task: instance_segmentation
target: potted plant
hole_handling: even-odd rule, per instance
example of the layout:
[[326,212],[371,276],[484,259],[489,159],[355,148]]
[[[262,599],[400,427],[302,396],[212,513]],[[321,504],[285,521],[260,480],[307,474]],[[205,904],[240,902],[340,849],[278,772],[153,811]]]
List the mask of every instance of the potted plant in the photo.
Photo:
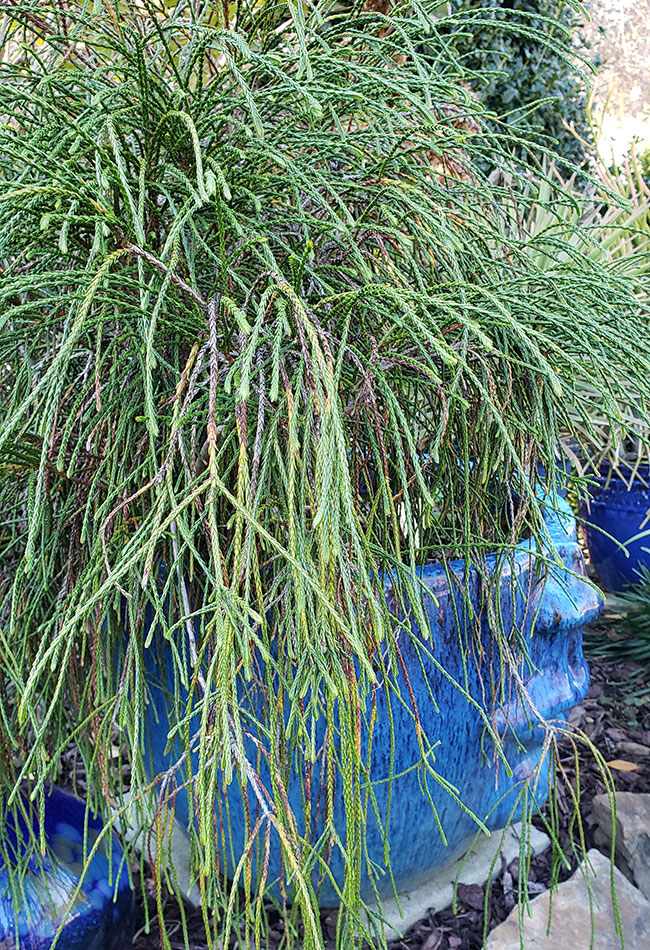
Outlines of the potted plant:
[[[503,208],[516,192],[524,212],[528,199],[510,149],[509,130],[497,134],[464,84],[474,78],[447,54],[440,32],[463,17],[431,18],[424,7],[378,12],[259,4],[198,10],[183,1],[172,7],[102,6],[46,12],[29,5],[12,9],[0,81],[0,177],[2,477],[1,782],[9,795],[25,783],[39,802],[69,741],[83,759],[90,803],[125,814],[125,771],[135,809],[157,795],[156,839],[186,802],[192,866],[210,929],[224,941],[235,926],[244,945],[263,945],[269,896],[305,948],[323,946],[316,910],[321,884],[339,899],[337,944],[349,948],[361,935],[384,942],[380,918],[361,914],[369,894],[379,896],[399,850],[387,835],[390,808],[412,823],[441,810],[433,784],[459,809],[472,790],[457,765],[484,752],[498,798],[471,819],[478,828],[507,793],[509,813],[545,799],[549,756],[564,713],[588,682],[580,651],[580,625],[597,607],[589,598],[575,615],[582,567],[568,512],[552,490],[559,480],[555,449],[561,431],[584,438],[574,420],[585,400],[576,380],[588,375],[613,423],[625,384],[609,370],[624,357],[638,392],[648,392],[648,359],[633,348],[643,326],[632,282],[587,258],[538,268]],[[407,748],[420,800],[391,802],[397,747]],[[545,665],[565,676],[565,699],[547,704],[538,673]],[[156,888],[177,887],[166,847],[157,848]],[[488,161],[511,171],[509,185],[497,186],[478,170]],[[443,715],[462,725],[437,747],[437,729]],[[371,761],[374,731],[383,733],[379,769]],[[163,673],[166,722],[154,714]],[[565,620],[553,607],[563,594],[575,613]],[[456,790],[435,763],[453,760]],[[381,868],[367,838],[380,828]],[[536,484],[537,461],[545,464],[546,491]],[[152,733],[162,720],[165,750]],[[617,336],[601,332],[616,316]],[[19,888],[24,861],[10,875]]]

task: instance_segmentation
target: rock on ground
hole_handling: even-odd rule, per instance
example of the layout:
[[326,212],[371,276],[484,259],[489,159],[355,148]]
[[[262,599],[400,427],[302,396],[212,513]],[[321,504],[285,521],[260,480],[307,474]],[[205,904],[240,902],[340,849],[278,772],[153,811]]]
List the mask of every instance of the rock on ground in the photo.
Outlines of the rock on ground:
[[[587,853],[586,860],[571,878],[560,885],[552,898],[552,912],[550,929],[547,934],[549,915],[550,891],[545,892],[530,903],[530,918],[524,910],[523,943],[525,950],[600,950],[615,950],[622,947],[621,937],[617,934],[611,894],[611,869],[609,859],[593,848]],[[627,879],[618,869],[614,867],[614,880],[626,950],[648,950],[650,946],[650,902]],[[491,932],[486,943],[486,950],[520,950],[518,908],[515,908],[506,921]],[[585,865],[590,866],[589,874],[593,896],[593,945],[589,893],[584,874]]]
[[[616,796],[616,815],[615,854],[616,864],[629,880],[639,888],[648,900],[650,900],[650,794],[644,793],[618,792]],[[592,815],[598,826],[595,832],[595,842],[605,849],[611,848],[612,830],[611,809],[608,795],[596,795],[592,804]]]

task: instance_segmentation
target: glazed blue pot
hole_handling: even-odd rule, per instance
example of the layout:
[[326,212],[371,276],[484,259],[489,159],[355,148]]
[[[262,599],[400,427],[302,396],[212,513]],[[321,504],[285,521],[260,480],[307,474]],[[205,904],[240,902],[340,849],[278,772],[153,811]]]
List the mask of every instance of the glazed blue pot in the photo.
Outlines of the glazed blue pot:
[[[88,852],[103,828],[101,820],[86,814],[86,804],[62,790],[52,789],[45,799],[45,833],[48,854],[40,860],[32,859],[24,883],[24,900],[19,902],[17,914],[12,904],[6,865],[0,863],[0,948],[28,950],[49,950],[61,923],[65,922],[56,944],[57,950],[122,950],[130,945],[135,925],[134,897],[120,845],[113,837],[111,854],[102,840],[87,869],[79,894],[75,897],[84,864],[84,831],[86,819]],[[22,813],[9,817],[3,832],[3,843],[9,860],[24,852],[29,833],[27,822],[31,822],[31,833],[36,834],[38,819],[36,808],[24,799],[27,821]]]
[[[460,560],[450,565],[460,584],[452,583],[441,564],[426,565],[421,573],[422,585],[436,597],[424,597],[429,630],[400,635],[399,644],[422,725],[432,743],[438,742],[431,760],[438,775],[456,789],[462,802],[491,829],[500,828],[518,815],[517,798],[525,782],[539,769],[536,797],[540,806],[548,794],[548,761],[541,761],[544,731],[530,705],[517,700],[514,689],[508,696],[492,695],[490,683],[498,680],[499,661],[485,610],[480,615],[480,640],[484,655],[481,664],[474,662],[477,649],[467,602],[460,590],[466,565]],[[423,770],[407,690],[402,680],[401,690],[407,702],[392,701],[390,717],[385,689],[375,691],[376,713],[369,776],[376,805],[367,807],[366,849],[372,864],[383,869],[387,849],[395,883],[400,892],[416,886],[466,848],[478,829],[474,819]],[[560,513],[549,518],[548,528],[564,567],[554,576],[539,578],[529,542],[522,544],[502,576],[497,605],[506,627],[516,628],[528,648],[529,662],[522,659],[519,670],[534,708],[543,718],[565,720],[570,709],[586,695],[590,674],[581,647],[582,627],[601,611],[601,599],[584,580],[584,562],[576,537],[576,522],[566,502],[558,501]],[[146,651],[151,701],[146,710],[152,774],[161,773],[180,757],[181,749],[173,743],[166,751],[168,732],[175,720],[170,654],[162,638],[153,637],[154,649]],[[247,808],[254,824],[256,801],[250,790],[245,805],[235,781],[228,788],[229,822],[233,851],[222,858],[231,874],[244,849]],[[317,840],[324,824],[314,817],[322,771],[318,758],[312,773],[312,825],[306,830],[300,773],[296,764],[286,780],[286,793],[301,834]],[[273,831],[267,883],[274,892],[283,873],[280,845]],[[503,746],[512,774],[497,759],[478,706],[503,738]],[[179,789],[176,800],[176,819],[186,830],[192,820],[186,789]],[[345,802],[340,786],[333,795],[334,825],[345,838]],[[327,859],[331,873],[340,887],[345,861],[335,847]],[[338,893],[326,877],[318,894],[322,907],[338,904]],[[262,707],[261,692],[250,689],[239,701],[259,717]],[[475,570],[468,577],[473,612],[479,608],[480,580]],[[374,881],[381,897],[393,892],[388,874]],[[368,707],[360,729],[364,756],[368,746]],[[375,892],[367,874],[361,886],[364,899],[373,900]],[[272,788],[263,756],[258,765],[261,783]],[[316,747],[323,741],[324,723],[316,727]],[[251,762],[259,761],[253,742],[248,749]],[[470,702],[450,679],[463,686],[471,697]],[[495,572],[496,556],[488,558],[488,569]],[[186,774],[177,773],[177,785],[182,785]],[[191,733],[198,727],[198,719],[191,724]],[[448,843],[439,834],[438,820]]]
[[580,516],[584,524],[585,536],[592,564],[605,588],[613,592],[622,591],[627,585],[640,581],[639,568],[644,566],[650,569],[650,536],[628,544],[629,540],[650,527],[650,471],[646,465],[640,469],[630,488],[622,479],[608,469],[603,469],[590,488],[592,499],[588,505],[582,501],[580,507]]

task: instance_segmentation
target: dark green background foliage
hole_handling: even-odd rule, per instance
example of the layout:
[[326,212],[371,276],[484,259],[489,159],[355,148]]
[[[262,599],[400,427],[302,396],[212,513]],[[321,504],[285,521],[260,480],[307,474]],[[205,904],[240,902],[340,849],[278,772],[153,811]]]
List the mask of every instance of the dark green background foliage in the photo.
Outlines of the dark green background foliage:
[[[592,138],[586,112],[588,89],[588,62],[597,65],[580,30],[581,16],[565,0],[450,0],[452,12],[476,12],[476,17],[461,31],[450,27],[454,47],[464,67],[482,73],[483,89],[476,89],[488,110],[520,132],[519,158],[533,162],[536,154],[530,147],[535,141],[554,148],[568,161],[580,166],[587,159]],[[531,34],[531,29],[540,31],[548,38],[565,39],[564,30],[570,31],[577,58],[573,64],[555,47],[550,47]]]

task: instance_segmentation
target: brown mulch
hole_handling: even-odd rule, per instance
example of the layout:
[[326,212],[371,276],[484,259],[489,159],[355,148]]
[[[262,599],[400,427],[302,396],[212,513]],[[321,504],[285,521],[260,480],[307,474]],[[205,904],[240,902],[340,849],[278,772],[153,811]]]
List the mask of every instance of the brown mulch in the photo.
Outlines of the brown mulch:
[[[607,761],[620,760],[638,766],[634,771],[611,770],[617,791],[650,792],[650,671],[632,662],[618,663],[610,659],[590,655],[592,679],[588,697],[572,714],[572,720],[589,738]],[[459,885],[456,912],[450,907],[421,919],[402,939],[390,943],[390,950],[480,950],[483,944],[485,889],[477,885]],[[594,796],[605,791],[605,785],[596,760],[579,746],[579,782],[581,790],[580,807],[587,849],[595,846],[591,802]],[[519,860],[515,860],[501,870],[490,891],[488,902],[488,931],[504,921],[517,902]],[[562,869],[557,879],[561,881],[572,875],[580,856],[573,851],[569,834],[569,824],[573,809],[570,793],[567,787],[558,797],[560,820],[559,840],[571,865]],[[161,948],[152,883],[146,881],[151,927],[149,934],[144,931],[144,908],[139,897],[139,929],[133,944],[135,950],[157,950]],[[543,854],[533,856],[527,886],[531,898],[549,887],[552,873],[550,848]],[[206,950],[207,944],[201,911],[187,907],[187,923],[191,950]],[[169,898],[164,911],[173,950],[186,950],[176,901]],[[573,746],[567,741],[560,747],[562,767],[575,788],[575,764]],[[284,926],[276,912],[272,911],[270,938],[264,950],[274,950],[282,941]],[[612,634],[606,621],[589,633],[588,646]],[[323,928],[327,946],[334,946],[334,921],[324,916]],[[535,818],[535,824],[544,831],[542,818]]]

